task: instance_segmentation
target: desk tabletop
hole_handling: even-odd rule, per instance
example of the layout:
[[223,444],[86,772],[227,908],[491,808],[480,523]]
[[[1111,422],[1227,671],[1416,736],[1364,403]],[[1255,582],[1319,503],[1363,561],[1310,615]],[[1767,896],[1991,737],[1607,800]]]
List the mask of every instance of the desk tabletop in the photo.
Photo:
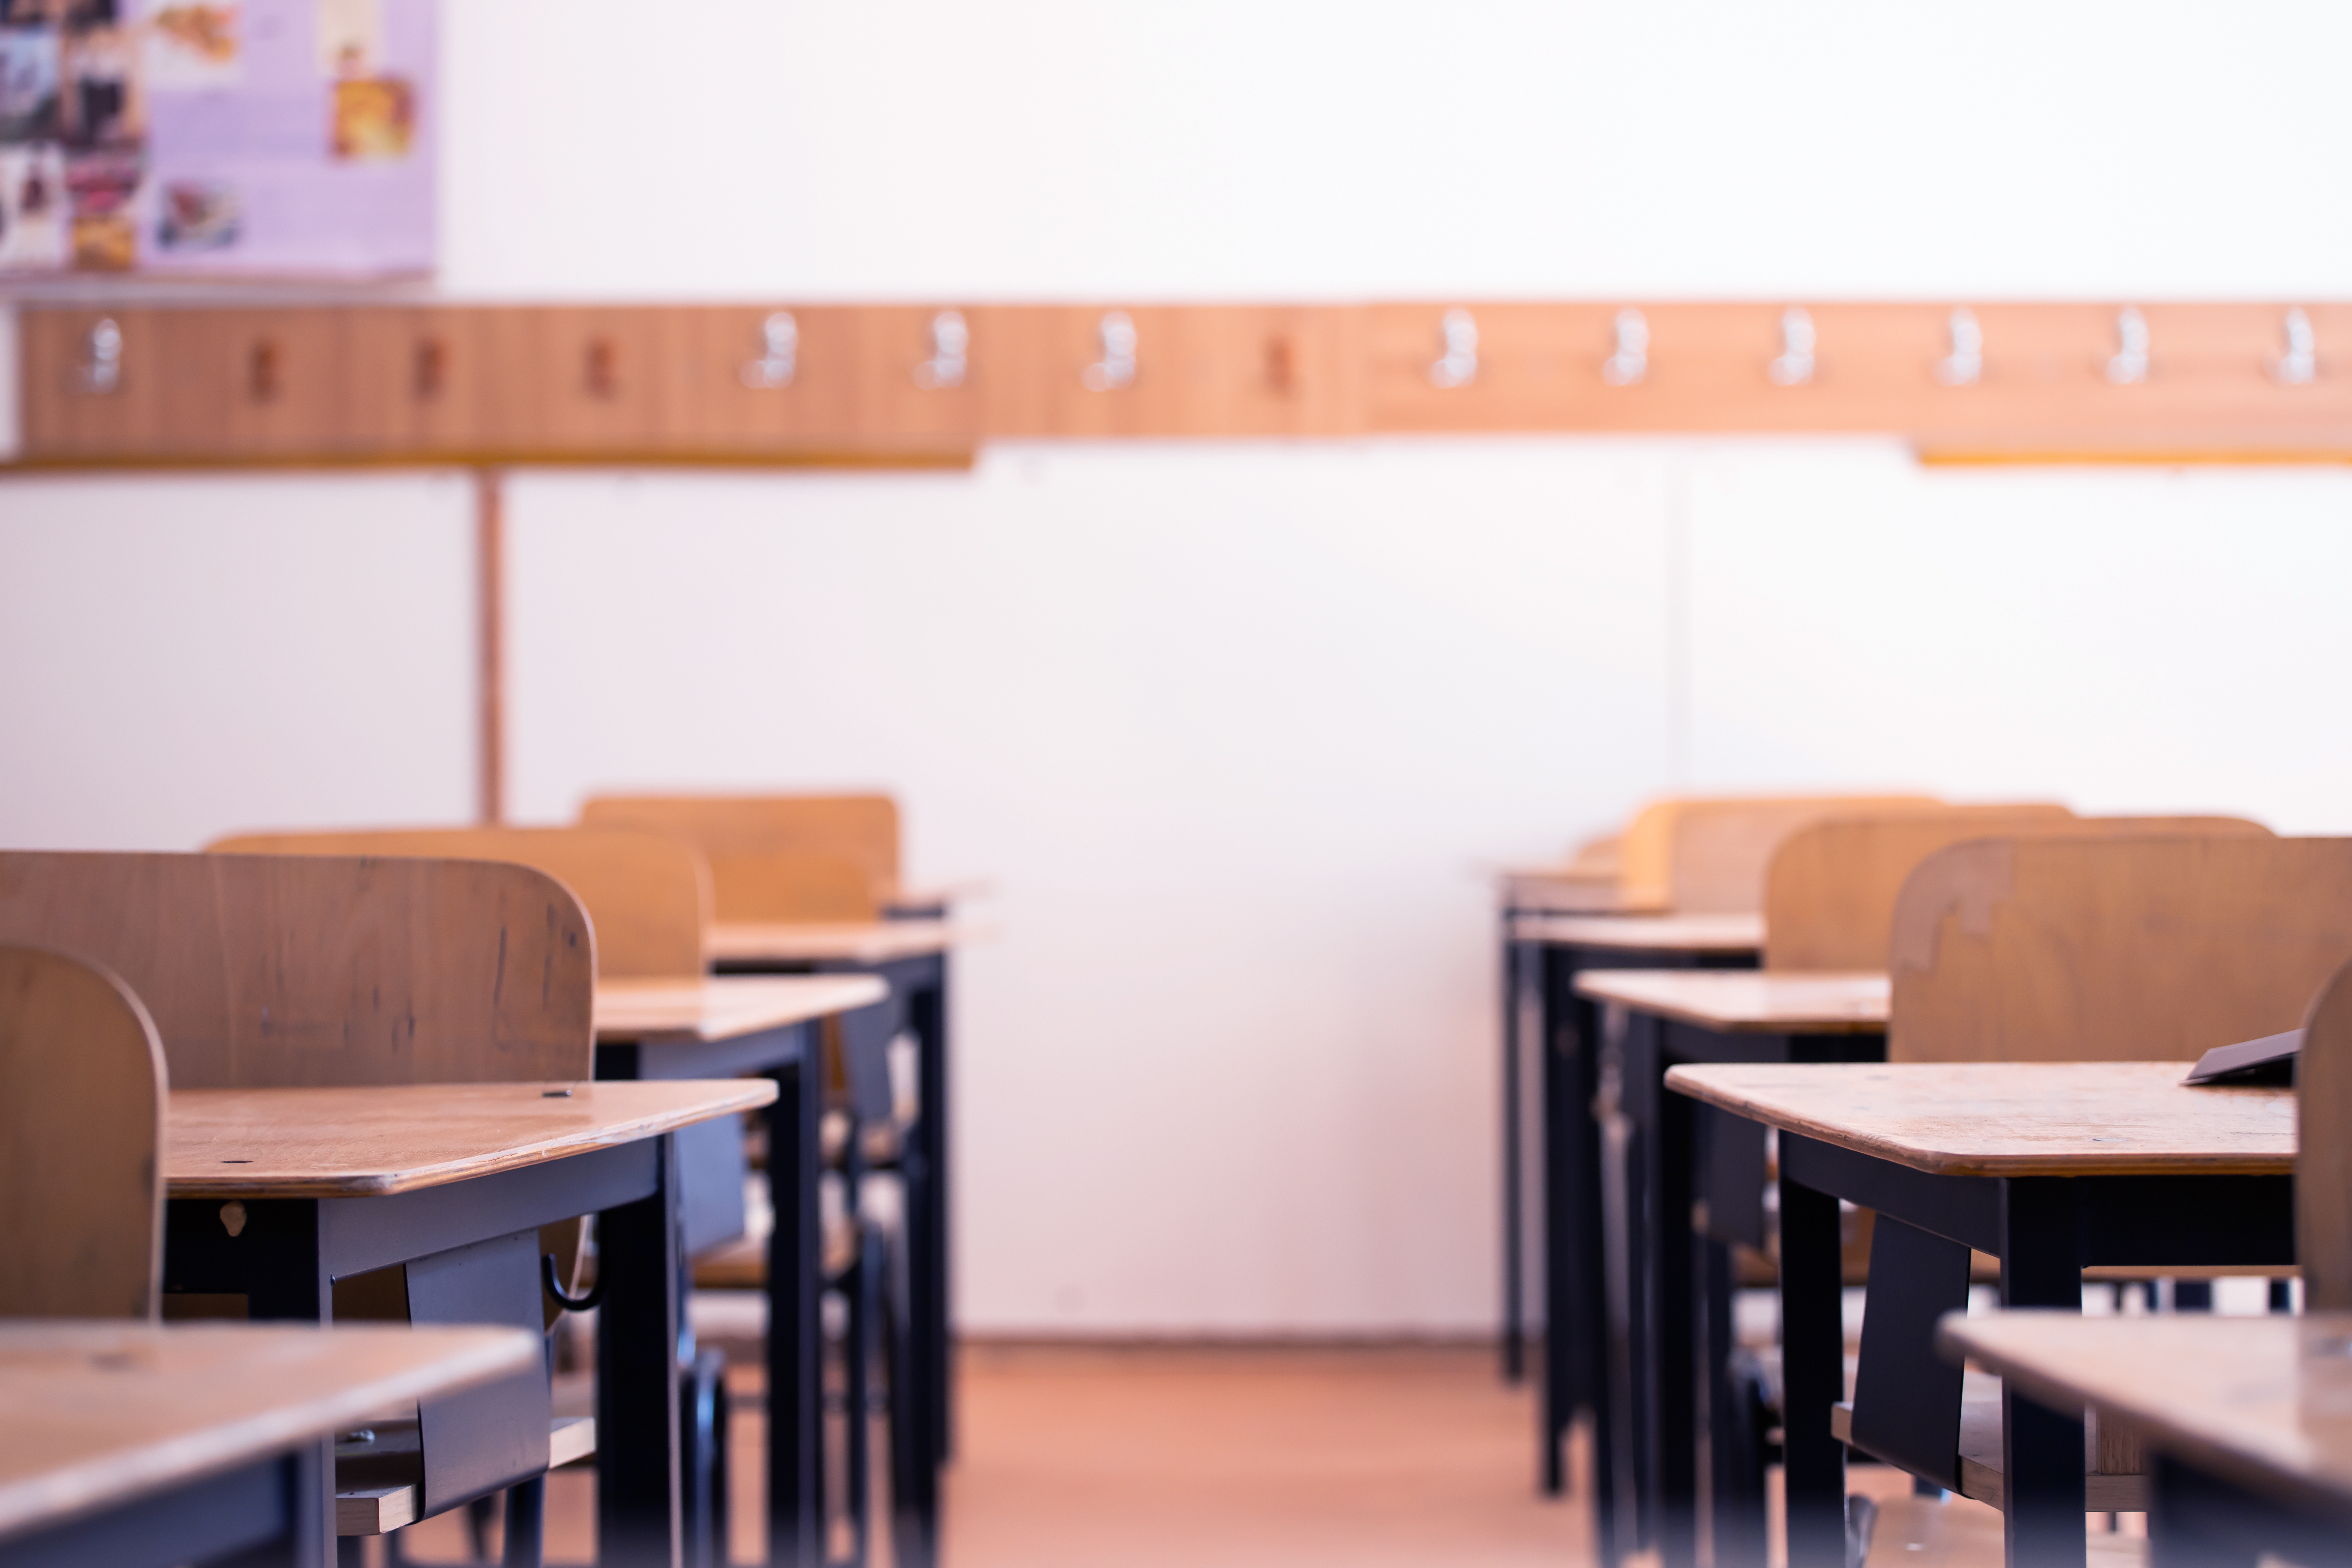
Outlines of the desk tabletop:
[[768,1079],[719,1080],[610,1081],[173,1090],[166,1122],[165,1177],[171,1197],[325,1197],[380,1195],[445,1184],[629,1142],[772,1102],[778,1089]]
[[1519,919],[1513,930],[1517,939],[1555,945],[1652,952],[1759,952],[1764,943],[1764,921],[1759,913],[1670,915],[1588,915],[1535,916]]
[[710,930],[709,951],[714,960],[725,962],[837,962],[877,963],[947,952],[971,934],[947,921],[910,920],[839,924],[718,922]]
[[1891,980],[1886,973],[1779,973],[1746,971],[1674,971],[1588,970],[1577,976],[1576,990],[1587,997],[1727,1033],[1811,1034],[1878,1034],[1885,1030],[1890,1005]]
[[2296,1105],[2292,1088],[2184,1085],[2185,1062],[2091,1062],[1699,1065],[1673,1067],[1664,1078],[1668,1089],[1774,1127],[1934,1173],[1965,1175],[2291,1174],[2296,1148]]
[[594,994],[595,1030],[599,1042],[718,1041],[742,1037],[867,1006],[887,998],[888,987],[878,976],[851,975],[713,976],[671,980],[646,979],[598,981]]
[[2001,1311],[1982,1317],[1946,1319],[1941,1340],[2043,1401],[2064,1410],[2087,1405],[2126,1416],[2146,1427],[2154,1444],[2255,1489],[2315,1494],[2339,1510],[2352,1507],[2352,1314],[2223,1318],[2203,1313],[2091,1318],[2066,1311]]
[[0,1537],[269,1458],[383,1411],[531,1367],[543,1354],[537,1336],[524,1330],[484,1327],[348,1327],[27,1321],[0,1323]]

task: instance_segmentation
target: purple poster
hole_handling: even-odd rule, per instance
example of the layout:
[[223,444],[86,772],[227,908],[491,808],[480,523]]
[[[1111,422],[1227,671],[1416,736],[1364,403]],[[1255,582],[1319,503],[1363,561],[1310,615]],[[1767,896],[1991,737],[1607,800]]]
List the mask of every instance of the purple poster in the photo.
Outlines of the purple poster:
[[435,260],[436,0],[0,0],[0,269],[269,275],[383,275],[430,271]]

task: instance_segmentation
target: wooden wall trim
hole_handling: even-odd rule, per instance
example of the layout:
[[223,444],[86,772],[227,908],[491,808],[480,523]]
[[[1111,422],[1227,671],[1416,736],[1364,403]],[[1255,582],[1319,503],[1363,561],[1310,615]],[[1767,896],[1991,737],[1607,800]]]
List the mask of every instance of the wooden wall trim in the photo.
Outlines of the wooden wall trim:
[[[994,438],[1341,437],[1400,433],[1860,434],[1897,436],[1946,460],[2293,460],[2352,452],[2352,302],[2054,303],[1422,301],[1363,305],[510,306],[42,304],[22,310],[22,363],[26,466],[508,462],[959,464],[980,441]],[[93,377],[88,343],[100,319],[120,328],[119,372]]]

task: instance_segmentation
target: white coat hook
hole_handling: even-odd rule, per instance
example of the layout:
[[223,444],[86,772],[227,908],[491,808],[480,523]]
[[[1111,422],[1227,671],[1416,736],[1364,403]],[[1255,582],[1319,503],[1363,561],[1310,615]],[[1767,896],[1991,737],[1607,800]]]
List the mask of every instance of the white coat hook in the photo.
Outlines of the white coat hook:
[[763,355],[742,365],[740,374],[744,384],[753,389],[780,389],[791,385],[796,372],[797,334],[796,321],[789,312],[778,311],[767,316],[762,325]]
[[2315,333],[2305,311],[2298,307],[2288,310],[2284,321],[2284,350],[2270,360],[2270,372],[2273,380],[2282,386],[2305,386],[2315,382],[2317,374]]
[[1103,315],[1097,329],[1101,360],[1085,366],[1081,373],[1081,382],[1089,391],[1103,392],[1119,390],[1133,384],[1137,372],[1138,331],[1128,314],[1113,310]]
[[115,393],[120,385],[124,338],[118,323],[110,318],[101,318],[91,325],[85,338],[83,360],[68,376],[68,391],[85,395],[107,395]]
[[1444,355],[1430,366],[1427,376],[1433,387],[1454,388],[1468,384],[1475,378],[1478,368],[1478,331],[1473,315],[1465,310],[1447,310],[1441,322]]
[[1934,365],[1935,379],[1946,386],[1956,387],[1976,385],[1983,374],[1983,331],[1972,311],[1963,307],[1951,311],[1948,321],[1949,353]]
[[1810,384],[1815,373],[1816,331],[1809,313],[1801,308],[1790,308],[1783,311],[1780,323],[1784,352],[1766,367],[1768,377],[1775,385],[1800,386]]
[[1639,385],[1645,377],[1650,332],[1643,314],[1636,309],[1619,310],[1614,319],[1614,352],[1601,365],[1601,378],[1608,386],[1625,387]]
[[2150,333],[2144,316],[2137,308],[2126,307],[2118,312],[2116,326],[2118,352],[2105,362],[2105,374],[2109,383],[2118,385],[2140,384],[2147,381],[2150,368]]
[[959,387],[966,377],[969,329],[960,312],[950,310],[936,313],[930,324],[931,357],[917,364],[912,374],[917,385],[926,390],[942,390]]

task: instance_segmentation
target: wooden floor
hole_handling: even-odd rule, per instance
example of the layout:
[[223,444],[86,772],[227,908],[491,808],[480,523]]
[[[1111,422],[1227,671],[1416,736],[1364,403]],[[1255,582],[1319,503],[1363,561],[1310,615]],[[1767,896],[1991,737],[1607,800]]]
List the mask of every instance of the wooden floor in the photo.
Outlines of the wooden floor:
[[[1158,1564],[1358,1568],[1412,1563],[1572,1568],[1590,1559],[1582,1500],[1543,1501],[1535,1494],[1532,1394],[1500,1384],[1491,1350],[1465,1348],[1150,1349],[966,1345],[961,1356],[960,1455],[948,1475],[943,1568],[1155,1568]],[[562,1472],[551,1479],[547,1541],[551,1563],[585,1563],[593,1551],[593,1476]],[[761,1416],[749,1413],[736,1420],[735,1561],[758,1562],[764,1544],[757,1501]],[[467,1561],[464,1530],[453,1513],[405,1532],[404,1552],[418,1563]],[[756,1391],[756,1373],[736,1385]]]

